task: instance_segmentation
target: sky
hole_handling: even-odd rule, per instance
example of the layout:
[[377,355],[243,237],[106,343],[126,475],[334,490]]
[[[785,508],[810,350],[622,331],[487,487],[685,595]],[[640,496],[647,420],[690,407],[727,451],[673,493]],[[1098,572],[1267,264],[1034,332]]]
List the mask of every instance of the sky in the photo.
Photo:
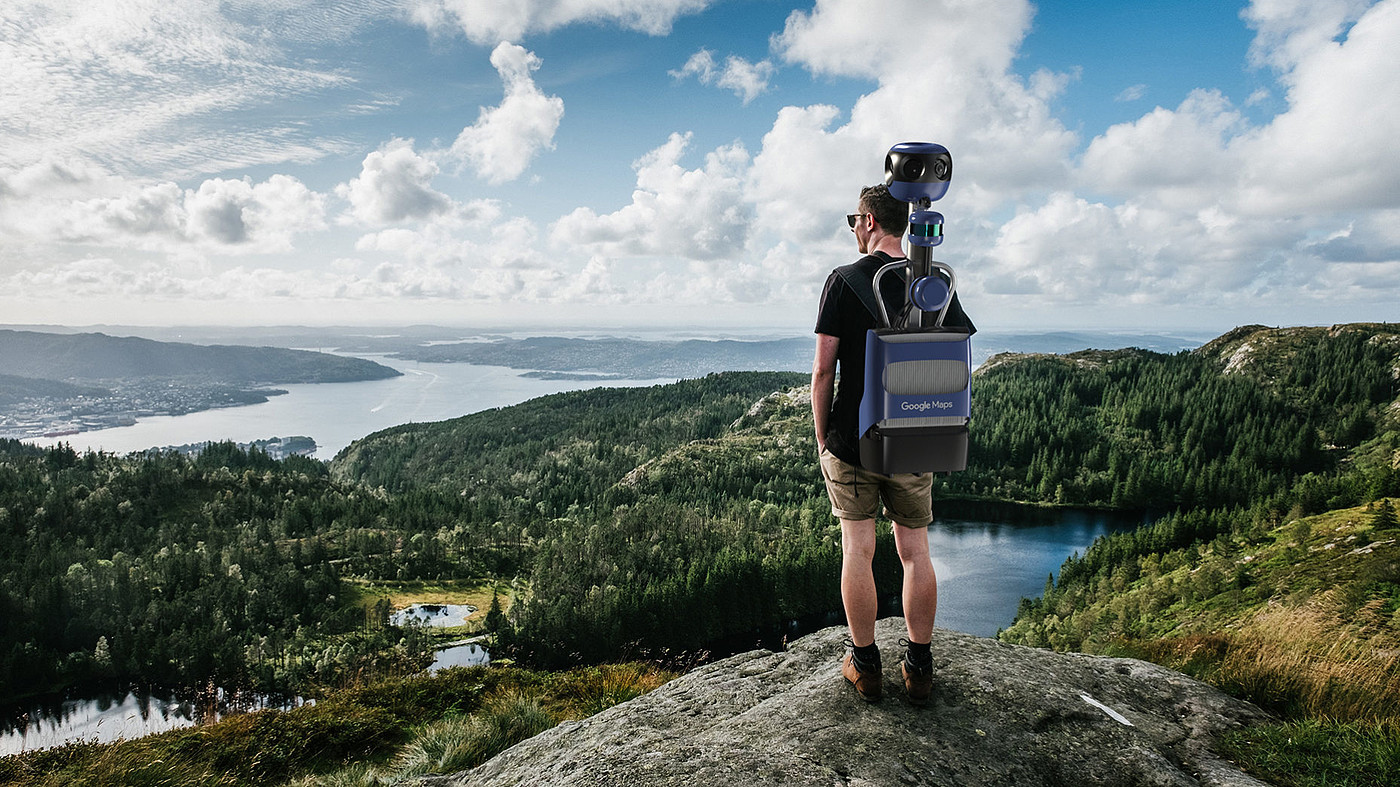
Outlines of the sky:
[[1312,325],[1400,318],[1400,0],[1142,0],[805,0],[223,0],[4,0],[0,23],[0,323],[82,325],[441,325],[529,330],[667,328],[808,332],[829,271],[860,256],[843,216],[855,210],[860,187],[882,181],[884,153],[898,141],[938,142],[952,151],[954,171],[937,258],[956,269],[963,304],[982,329],[1224,330],[1240,324]]

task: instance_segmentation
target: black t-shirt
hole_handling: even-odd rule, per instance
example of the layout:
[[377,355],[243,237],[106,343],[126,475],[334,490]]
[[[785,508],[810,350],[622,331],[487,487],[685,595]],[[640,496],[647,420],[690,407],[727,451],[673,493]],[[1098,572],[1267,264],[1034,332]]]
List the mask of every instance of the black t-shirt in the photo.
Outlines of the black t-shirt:
[[[877,321],[839,272],[833,271],[828,278],[821,297],[815,333],[838,337],[838,380],[825,436],[827,448],[845,463],[859,466],[859,405],[863,395],[866,333],[877,326]],[[881,280],[881,295],[892,320],[903,303],[904,282],[902,274],[893,271]],[[963,310],[955,293],[944,320],[944,326],[966,328],[971,335],[976,329]],[[896,258],[878,252],[858,260],[854,265],[859,275],[871,279],[879,268]]]

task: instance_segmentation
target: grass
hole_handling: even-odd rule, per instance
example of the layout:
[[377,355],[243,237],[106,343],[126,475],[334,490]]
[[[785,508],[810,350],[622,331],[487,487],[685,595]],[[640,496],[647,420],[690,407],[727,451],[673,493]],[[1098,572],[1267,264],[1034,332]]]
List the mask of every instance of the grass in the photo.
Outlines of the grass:
[[[1094,599],[1072,613],[1091,621],[1111,621],[1120,628],[1094,631],[1081,645],[1087,651],[1142,658],[1177,669],[1275,713],[1280,722],[1235,732],[1222,742],[1224,752],[1251,772],[1277,784],[1304,787],[1400,784],[1400,530],[1373,528],[1374,508],[1361,507],[1296,519],[1251,542],[1241,538],[1225,549],[1212,545],[1179,569],[1139,581],[1106,599]],[[1243,586],[1224,581],[1210,593],[1185,597],[1181,588],[1213,585],[1196,581],[1205,570],[1226,577],[1242,568],[1246,575]],[[1140,619],[1122,613],[1123,608],[1144,610]],[[1157,613],[1146,613],[1148,597],[1157,601]]]
[[401,751],[393,765],[392,778],[403,779],[433,774],[453,773],[473,768],[513,745],[555,726],[557,719],[544,710],[537,698],[518,693],[509,693],[496,698],[479,713],[469,716],[444,718],[421,729]]
[[1394,787],[1400,768],[1400,726],[1394,723],[1340,722],[1323,719],[1309,719],[1233,732],[1222,740],[1221,753],[1245,766],[1253,773],[1281,787]]
[[[1286,718],[1325,718],[1364,722],[1400,721],[1400,649],[1387,642],[1373,643],[1356,637],[1351,623],[1343,618],[1331,590],[1304,607],[1267,608],[1236,630],[1125,644],[1121,650],[1180,670]],[[1363,619],[1381,607],[1379,599],[1364,604],[1360,615]]]
[[268,710],[229,718],[215,724],[110,744],[79,743],[0,759],[0,784],[33,787],[68,785],[167,787],[285,785],[296,787],[380,787],[416,775],[465,770],[566,718],[582,718],[649,691],[675,676],[647,665],[623,664],[546,674],[513,668],[457,668],[434,675],[395,679],[332,693],[315,704],[287,711]]

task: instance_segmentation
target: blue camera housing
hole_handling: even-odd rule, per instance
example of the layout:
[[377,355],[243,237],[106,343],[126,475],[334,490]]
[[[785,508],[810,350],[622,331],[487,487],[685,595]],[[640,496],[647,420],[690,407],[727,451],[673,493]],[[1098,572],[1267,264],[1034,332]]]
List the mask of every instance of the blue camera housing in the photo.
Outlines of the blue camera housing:
[[892,196],[899,200],[913,204],[936,201],[947,193],[952,174],[952,160],[950,152],[944,146],[933,143],[910,142],[895,144],[887,154],[885,165],[885,182]]

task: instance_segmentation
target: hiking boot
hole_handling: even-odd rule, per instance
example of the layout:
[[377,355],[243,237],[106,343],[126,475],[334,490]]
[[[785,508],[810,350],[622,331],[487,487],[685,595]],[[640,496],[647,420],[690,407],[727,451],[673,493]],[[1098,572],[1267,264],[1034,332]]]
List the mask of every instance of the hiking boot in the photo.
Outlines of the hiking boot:
[[871,668],[863,670],[855,663],[854,654],[848,653],[843,661],[842,672],[844,678],[854,686],[859,696],[867,702],[875,702],[881,699],[882,692],[882,672],[878,662]]
[[931,663],[927,668],[919,668],[912,666],[906,659],[901,661],[901,669],[908,698],[911,703],[918,706],[923,706],[928,703],[931,693],[933,680]]

